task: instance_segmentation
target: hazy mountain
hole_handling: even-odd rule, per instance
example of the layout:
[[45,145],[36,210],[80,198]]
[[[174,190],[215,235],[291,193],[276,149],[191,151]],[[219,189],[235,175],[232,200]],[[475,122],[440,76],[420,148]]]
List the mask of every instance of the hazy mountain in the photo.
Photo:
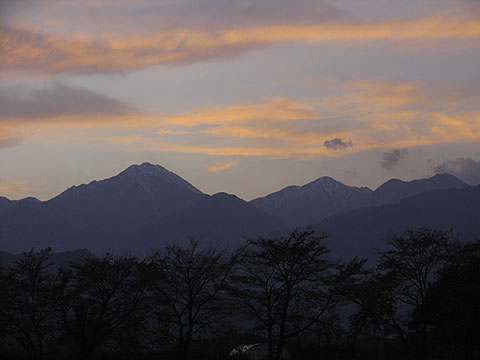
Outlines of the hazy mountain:
[[395,233],[400,234],[407,230],[426,226],[446,230],[453,229],[456,234],[470,238],[480,238],[480,186],[459,189],[449,189],[428,191],[415,196],[404,199],[397,203],[388,205],[362,208],[345,213],[331,216],[314,225],[313,228],[318,232],[326,232],[330,237],[328,242],[333,254],[337,256],[352,257],[357,255],[363,257],[372,257],[371,252],[373,247],[380,248],[384,246],[384,239]]
[[73,186],[58,196],[46,202],[34,201],[23,201],[12,205],[8,198],[5,202],[7,208],[0,218],[0,249],[12,252],[20,252],[34,247],[39,249],[51,246],[55,251],[72,249],[83,247],[98,253],[108,251],[119,252],[127,250],[145,254],[145,250],[158,248],[168,243],[188,240],[188,236],[203,236],[206,240],[216,244],[237,244],[246,236],[269,233],[287,227],[281,221],[265,213],[235,196],[222,193],[211,196],[205,195],[190,184],[173,173],[161,167],[146,163],[141,165],[134,165],[114,177],[100,181],[93,181],[87,185]]
[[261,198],[252,200],[251,204],[268,213],[281,219],[292,226],[300,226],[317,222],[326,217],[335,214],[366,206],[390,204],[397,202],[405,198],[419,194],[423,192],[439,189],[460,188],[468,187],[468,185],[452,175],[440,174],[427,179],[415,180],[406,182],[396,179],[389,180],[373,191],[365,187],[360,188],[347,186],[329,177],[323,177],[303,186],[290,186],[284,189]]
[[396,179],[392,179],[379,186],[373,193],[371,204],[376,204],[380,205],[394,203],[399,201],[407,197],[413,196],[428,191],[442,189],[459,188],[457,189],[469,187],[469,185],[452,175],[448,174],[437,174],[430,178],[410,181],[408,182]]
[[13,205],[12,201],[6,198],[7,197],[0,196],[0,215],[7,210]]
[[31,202],[36,203],[34,202],[39,202],[41,201],[37,199],[32,197],[28,197],[20,200],[10,200],[6,197],[0,196],[0,215],[5,212],[13,206],[20,203]]
[[347,186],[329,177],[322,177],[314,181],[303,186],[290,186],[261,198],[254,199],[250,203],[263,211],[280,219],[292,226],[298,226],[310,224],[332,214],[348,210],[365,204],[373,193],[371,189],[364,187],[360,188]]
[[[330,233],[345,254],[357,252],[363,255],[380,236],[412,226],[434,225],[451,226],[467,232],[480,208],[470,207],[471,213],[464,213],[466,202],[476,198],[459,200],[449,194],[468,194],[471,189],[452,175],[437,175],[429,179],[409,181],[390,180],[375,190],[347,186],[329,177],[323,177],[303,186],[291,186],[262,198],[256,199],[248,203],[232,195],[221,193],[211,196],[204,194],[189,183],[161,166],[145,163],[131,166],[116,176],[84,185],[74,186],[52,199],[44,202],[31,198],[15,201],[0,197],[0,249],[11,252],[21,252],[34,247],[38,249],[50,246],[56,251],[86,248],[97,253],[108,251],[120,252],[128,250],[143,254],[169,243],[186,241],[189,236],[203,237],[206,241],[219,245],[239,245],[246,237],[271,234],[293,226],[303,226],[326,219],[315,226]],[[461,188],[444,192],[428,191],[443,188]],[[394,206],[364,207],[399,202]]]
[[207,196],[178,176],[160,166],[146,163],[131,166],[116,176],[102,181],[93,181],[87,185],[73,186],[58,196],[46,202],[21,201],[8,208],[0,217],[0,245],[3,250],[17,252],[34,247],[39,248],[50,246],[56,250],[66,250],[83,247],[96,251],[114,248],[125,235],[150,223],[155,219],[165,216],[189,207]]
[[141,229],[138,233],[132,234],[126,239],[124,247],[137,252],[147,252],[152,249],[157,249],[166,244],[172,243],[185,242],[190,236],[201,237],[207,242],[223,247],[228,246],[232,248],[244,243],[245,238],[257,235],[267,235],[271,232],[286,229],[286,224],[270,215],[265,213],[234,195],[219,193],[206,198],[189,208],[167,216],[155,221]]

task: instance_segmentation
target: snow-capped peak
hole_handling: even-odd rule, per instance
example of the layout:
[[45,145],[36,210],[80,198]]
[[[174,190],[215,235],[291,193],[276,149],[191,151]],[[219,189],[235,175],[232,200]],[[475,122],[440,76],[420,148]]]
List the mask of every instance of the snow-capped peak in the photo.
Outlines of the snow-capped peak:
[[132,165],[118,175],[118,178],[131,182],[135,182],[149,191],[154,190],[156,184],[159,180],[166,183],[176,185],[197,193],[201,194],[201,192],[189,183],[174,173],[159,165],[155,165],[145,162],[140,165]]

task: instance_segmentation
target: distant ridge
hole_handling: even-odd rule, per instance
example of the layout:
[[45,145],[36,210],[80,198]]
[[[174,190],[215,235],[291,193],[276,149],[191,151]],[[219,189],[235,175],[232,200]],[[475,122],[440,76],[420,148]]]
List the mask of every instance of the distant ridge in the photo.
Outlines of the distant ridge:
[[147,163],[133,165],[115,176],[107,179],[71,187],[59,195],[45,202],[21,202],[12,206],[0,216],[0,248],[12,252],[17,252],[34,247],[38,248],[50,246],[56,250],[68,250],[81,247],[85,247],[94,251],[105,251],[119,248],[118,244],[125,235],[148,224],[159,217],[165,216],[189,207],[207,196],[180,177],[160,166]]
[[286,223],[256,208],[250,204],[234,195],[222,192],[206,197],[199,202],[188,208],[152,222],[127,238],[124,247],[130,250],[137,248],[148,250],[157,248],[161,245],[184,242],[191,236],[201,238],[207,242],[223,248],[234,248],[244,244],[245,239],[259,235],[266,235],[272,232],[287,229]]
[[55,252],[85,248],[97,254],[129,251],[139,254],[146,254],[167,244],[185,241],[191,236],[198,237],[216,246],[232,248],[244,243],[245,239],[259,235],[270,236],[292,229],[312,225],[320,232],[327,231],[331,236],[333,249],[342,249],[347,255],[352,248],[364,255],[380,237],[409,226],[446,225],[459,226],[458,232],[480,235],[470,221],[480,221],[475,216],[480,213],[480,202],[475,202],[478,189],[473,189],[452,175],[440,174],[430,178],[406,182],[396,179],[389,180],[374,191],[365,187],[350,187],[329,177],[322,177],[303,186],[291,186],[261,198],[247,202],[231,194],[219,193],[211,196],[204,194],[187,181],[161,166],[145,163],[131,166],[111,178],[71,187],[56,197],[44,202],[31,198],[15,201],[0,196],[0,250],[16,253],[34,248],[38,249],[51,247]]
[[361,206],[366,203],[367,200],[372,193],[371,189],[364,187],[360,188],[347,186],[329,177],[322,177],[303,186],[290,186],[261,198],[254,199],[250,203],[265,212],[277,217],[292,226],[300,226],[312,223],[332,214]]
[[373,248],[381,248],[385,247],[384,240],[394,234],[402,234],[405,230],[423,227],[430,227],[445,230],[453,230],[456,235],[468,239],[480,238],[480,186],[455,189],[444,189],[428,191],[402,200],[393,204],[367,207],[331,216],[312,226],[314,230],[327,233],[329,237],[328,243],[333,255],[347,258],[355,256],[370,258],[376,258],[373,254]]
[[423,192],[440,189],[463,188],[470,186],[450,174],[439,174],[430,178],[410,181],[403,181],[396,179],[391,179],[380,186],[374,191],[365,187],[360,188],[347,186],[329,177],[322,177],[312,182],[302,186],[290,186],[261,198],[252,200],[251,204],[268,213],[281,219],[292,226],[302,226],[316,222],[328,216],[366,206],[392,204],[405,198],[419,194]]
[[380,205],[398,202],[404,198],[412,196],[428,191],[442,189],[459,189],[468,187],[469,185],[452,175],[448,174],[437,174],[430,178],[410,181],[408,182],[396,179],[391,179],[380,186],[374,191],[371,204]]
[[287,227],[283,222],[265,213],[235,196],[222,193],[211,196],[204,194],[179,176],[158,165],[144,163],[140,165],[132,165],[114,177],[69,188],[59,195],[45,202],[35,201],[24,201],[13,204],[7,198],[0,203],[6,209],[0,216],[0,249],[12,252],[20,252],[34,247],[38,249],[50,246],[56,251],[70,250],[78,248],[87,248],[95,253],[131,251],[144,254],[145,248],[154,249],[172,242],[187,240],[188,236],[202,236],[222,245],[241,240],[245,236],[251,236],[265,234]]
[[10,200],[6,197],[0,196],[0,215],[6,211],[11,207],[17,204],[22,203],[32,203],[41,202],[40,200],[33,197],[28,197],[23,199],[17,200]]

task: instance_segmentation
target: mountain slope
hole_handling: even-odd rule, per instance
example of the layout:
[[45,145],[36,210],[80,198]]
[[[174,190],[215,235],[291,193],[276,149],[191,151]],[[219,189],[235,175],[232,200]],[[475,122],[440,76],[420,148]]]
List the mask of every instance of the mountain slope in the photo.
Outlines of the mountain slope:
[[190,236],[203,238],[207,242],[220,247],[235,247],[243,244],[245,238],[257,235],[267,235],[272,232],[287,228],[285,223],[263,212],[236,196],[224,193],[219,193],[206,198],[189,208],[157,220],[146,226],[138,232],[127,237],[123,247],[135,252],[143,252],[160,248],[166,244],[186,242]]
[[1,196],[0,197],[0,215],[6,211],[12,206],[13,206],[13,202],[5,197]]
[[385,239],[394,234],[401,234],[406,230],[425,226],[446,230],[453,229],[456,234],[470,238],[480,238],[480,186],[457,189],[434,190],[404,199],[397,203],[388,205],[362,208],[345,213],[331,216],[314,225],[313,229],[319,232],[326,232],[329,236],[328,242],[334,256],[350,257],[357,256],[373,258],[372,248],[383,248]]
[[250,203],[263,211],[280,219],[292,226],[299,226],[312,223],[332,214],[343,211],[363,205],[367,200],[373,191],[364,187],[360,188],[347,186],[329,177],[323,177],[303,186],[290,186],[279,191],[268,195],[262,198],[253,199]]
[[468,187],[469,185],[452,175],[446,174],[437,174],[430,178],[426,179],[415,180],[407,182],[396,179],[392,179],[386,182],[377,188],[372,195],[371,205],[380,205],[394,203],[399,201],[407,197],[413,196],[427,191],[443,189],[459,189]]
[[142,227],[156,219],[189,207],[207,197],[189,183],[160,166],[146,163],[140,165],[134,165],[114,177],[100,181],[94,181],[86,185],[73,186],[58,196],[46,202],[20,202],[10,207],[0,217],[0,247],[5,251],[18,252],[33,247],[40,248],[50,246],[57,250],[66,250],[83,247],[96,251],[103,251],[108,248],[114,248],[124,235]]
[[347,186],[329,177],[323,177],[303,186],[291,186],[261,198],[252,200],[251,204],[268,213],[284,221],[293,227],[306,225],[317,222],[328,216],[366,206],[391,204],[412,196],[431,190],[468,187],[468,185],[452,175],[440,174],[427,179],[415,180],[406,182],[396,179],[391,179],[380,186],[374,191],[364,187],[360,188]]
[[41,201],[37,199],[32,197],[28,197],[20,200],[10,200],[6,197],[0,196],[0,215],[7,211],[9,209],[13,206],[16,205],[20,203],[31,202],[39,202]]

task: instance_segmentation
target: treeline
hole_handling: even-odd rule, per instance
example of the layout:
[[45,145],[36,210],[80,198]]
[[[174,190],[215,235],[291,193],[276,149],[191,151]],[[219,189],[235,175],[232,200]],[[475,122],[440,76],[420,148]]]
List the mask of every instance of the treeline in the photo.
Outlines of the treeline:
[[[48,263],[50,249],[28,252],[12,266],[0,268],[0,353],[3,359],[75,359],[259,359],[263,357],[267,359],[474,359],[480,355],[480,242],[455,242],[451,233],[424,228],[388,238],[386,251],[377,251],[378,261],[374,266],[361,259],[342,261],[330,259],[325,241],[326,235],[315,235],[313,231],[293,232],[288,236],[275,239],[261,237],[248,241],[244,247],[234,252],[208,247],[195,238],[185,245],[172,245],[144,259],[129,255],[80,258],[56,269]],[[248,344],[261,344],[249,348]]]

